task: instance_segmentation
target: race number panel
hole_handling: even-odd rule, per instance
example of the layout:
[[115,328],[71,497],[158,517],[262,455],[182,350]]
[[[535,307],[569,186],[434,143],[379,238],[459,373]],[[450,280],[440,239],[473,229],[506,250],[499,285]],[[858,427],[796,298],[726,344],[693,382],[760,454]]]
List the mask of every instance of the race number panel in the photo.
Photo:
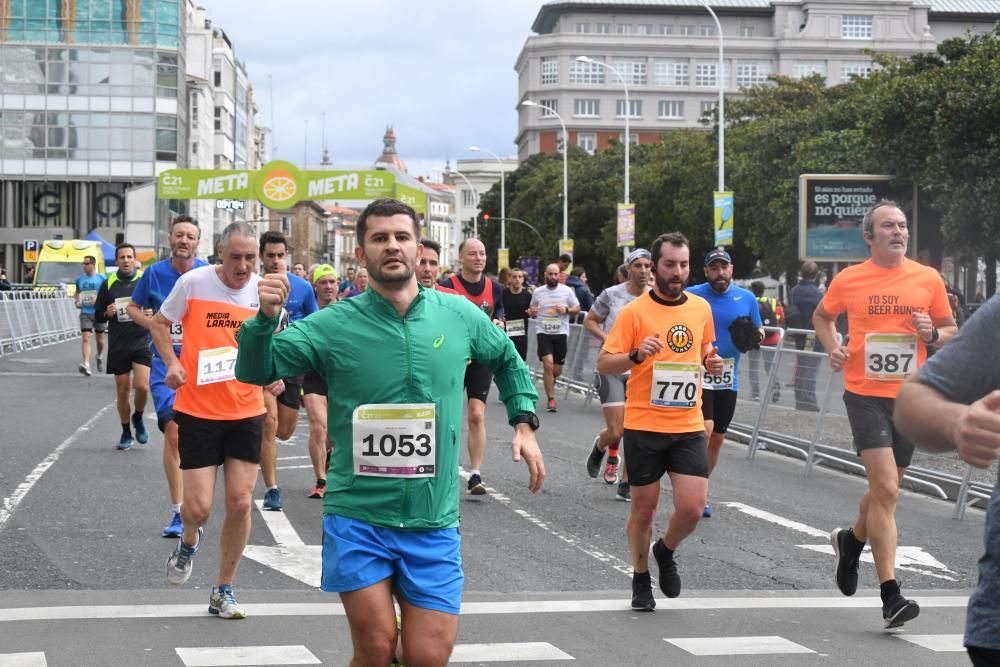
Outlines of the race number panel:
[[128,304],[132,301],[130,297],[123,297],[115,299],[114,303],[116,311],[116,318],[119,323],[126,322],[131,322],[132,318],[128,315],[127,308]]
[[917,336],[913,334],[900,334],[870,333],[865,336],[865,378],[884,381],[899,381],[916,371],[917,363]]
[[553,335],[559,334],[561,330],[561,318],[557,316],[556,317],[546,316],[542,318],[542,333]]
[[652,406],[670,408],[691,408],[696,406],[700,390],[701,374],[701,365],[697,363],[654,362],[650,401]]
[[436,406],[432,403],[418,404],[367,404],[357,407],[353,413],[352,444],[354,474],[361,476],[412,478],[434,477],[436,468]]
[[705,389],[716,390],[732,390],[734,386],[734,375],[735,359],[731,358],[723,358],[723,369],[721,373],[716,375],[711,374],[707,369],[704,369],[703,380],[703,385]]
[[221,347],[199,351],[198,360],[198,370],[197,385],[203,385],[227,381],[235,379],[235,366],[237,358],[237,347]]
[[505,324],[506,331],[509,337],[513,338],[516,337],[521,337],[525,335],[525,321],[522,319],[508,320]]
[[95,304],[97,296],[97,291],[80,291],[80,304],[87,306],[92,306]]
[[171,340],[173,345],[178,346],[182,345],[183,333],[183,327],[181,323],[171,323],[169,331],[170,331]]

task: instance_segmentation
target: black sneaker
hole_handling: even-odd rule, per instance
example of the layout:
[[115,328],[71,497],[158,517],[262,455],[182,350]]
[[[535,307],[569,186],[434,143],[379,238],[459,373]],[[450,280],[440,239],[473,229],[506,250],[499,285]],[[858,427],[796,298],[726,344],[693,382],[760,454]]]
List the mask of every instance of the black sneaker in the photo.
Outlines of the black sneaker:
[[643,573],[633,572],[632,587],[632,592],[631,609],[638,611],[645,611],[649,612],[655,609],[656,603],[652,593],[650,573],[648,571]]
[[486,489],[479,474],[472,474],[468,481],[468,492],[472,495],[483,495],[487,493]]
[[616,493],[616,499],[626,502],[631,502],[630,486],[628,482],[619,482],[619,484]]
[[919,605],[916,601],[907,599],[901,595],[888,603],[883,604],[883,618],[885,622],[885,628],[890,629],[903,626],[905,622],[912,620],[918,616],[920,611]]
[[601,464],[605,455],[605,451],[599,448],[599,444],[600,436],[598,435],[595,439],[586,463],[588,475],[592,478],[596,478],[600,471]]
[[666,548],[660,538],[650,547],[650,553],[658,565],[659,573],[659,585],[663,593],[669,598],[674,598],[678,597],[681,591],[681,581],[677,569],[676,561],[671,557],[669,558],[663,553]]
[[842,594],[846,596],[852,596],[856,592],[858,581],[859,559],[860,554],[853,556],[849,553],[847,540],[850,534],[848,529],[836,528],[829,534],[835,557],[835,581]]

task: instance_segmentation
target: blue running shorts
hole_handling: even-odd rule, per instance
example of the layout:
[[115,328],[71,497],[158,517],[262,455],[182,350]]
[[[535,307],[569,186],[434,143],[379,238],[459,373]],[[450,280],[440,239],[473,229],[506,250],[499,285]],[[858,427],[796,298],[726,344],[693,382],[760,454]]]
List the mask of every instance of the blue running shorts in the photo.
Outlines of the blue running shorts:
[[159,429],[163,432],[166,422],[174,420],[174,409],[175,391],[165,384],[166,367],[159,355],[153,355],[150,368],[150,390],[158,420]]
[[360,590],[392,576],[395,588],[406,601],[414,606],[455,615],[459,614],[464,580],[458,528],[427,530],[400,530],[378,526],[359,520],[336,515],[324,515],[322,591],[339,593]]

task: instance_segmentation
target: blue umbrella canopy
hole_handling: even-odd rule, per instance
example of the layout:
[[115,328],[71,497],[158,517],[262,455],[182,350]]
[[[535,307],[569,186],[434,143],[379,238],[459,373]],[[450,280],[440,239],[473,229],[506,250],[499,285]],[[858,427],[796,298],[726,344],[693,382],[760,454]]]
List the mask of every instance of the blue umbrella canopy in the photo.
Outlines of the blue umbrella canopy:
[[102,246],[102,252],[105,264],[109,268],[115,266],[115,246],[104,239],[96,230],[92,230],[89,234],[85,236],[85,240],[96,241],[100,241]]

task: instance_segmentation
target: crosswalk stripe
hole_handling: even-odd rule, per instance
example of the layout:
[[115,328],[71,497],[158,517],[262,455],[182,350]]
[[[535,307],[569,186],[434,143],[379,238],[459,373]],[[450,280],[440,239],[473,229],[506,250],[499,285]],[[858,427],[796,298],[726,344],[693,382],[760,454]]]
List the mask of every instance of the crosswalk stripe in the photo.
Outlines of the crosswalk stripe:
[[303,645],[290,645],[288,646],[239,646],[175,648],[176,652],[186,667],[223,667],[269,665],[310,665],[321,664],[320,660]]
[[895,637],[936,652],[965,652],[962,634],[935,634],[907,635],[900,634]]
[[745,636],[741,637],[670,638],[663,640],[693,655],[703,656],[746,655],[796,654],[815,653],[815,651],[778,636]]
[[44,652],[26,652],[22,653],[0,654],[0,667],[48,667]]
[[574,660],[575,658],[547,642],[527,642],[523,643],[495,643],[461,644],[456,645],[448,663],[479,662],[515,662],[553,660]]

